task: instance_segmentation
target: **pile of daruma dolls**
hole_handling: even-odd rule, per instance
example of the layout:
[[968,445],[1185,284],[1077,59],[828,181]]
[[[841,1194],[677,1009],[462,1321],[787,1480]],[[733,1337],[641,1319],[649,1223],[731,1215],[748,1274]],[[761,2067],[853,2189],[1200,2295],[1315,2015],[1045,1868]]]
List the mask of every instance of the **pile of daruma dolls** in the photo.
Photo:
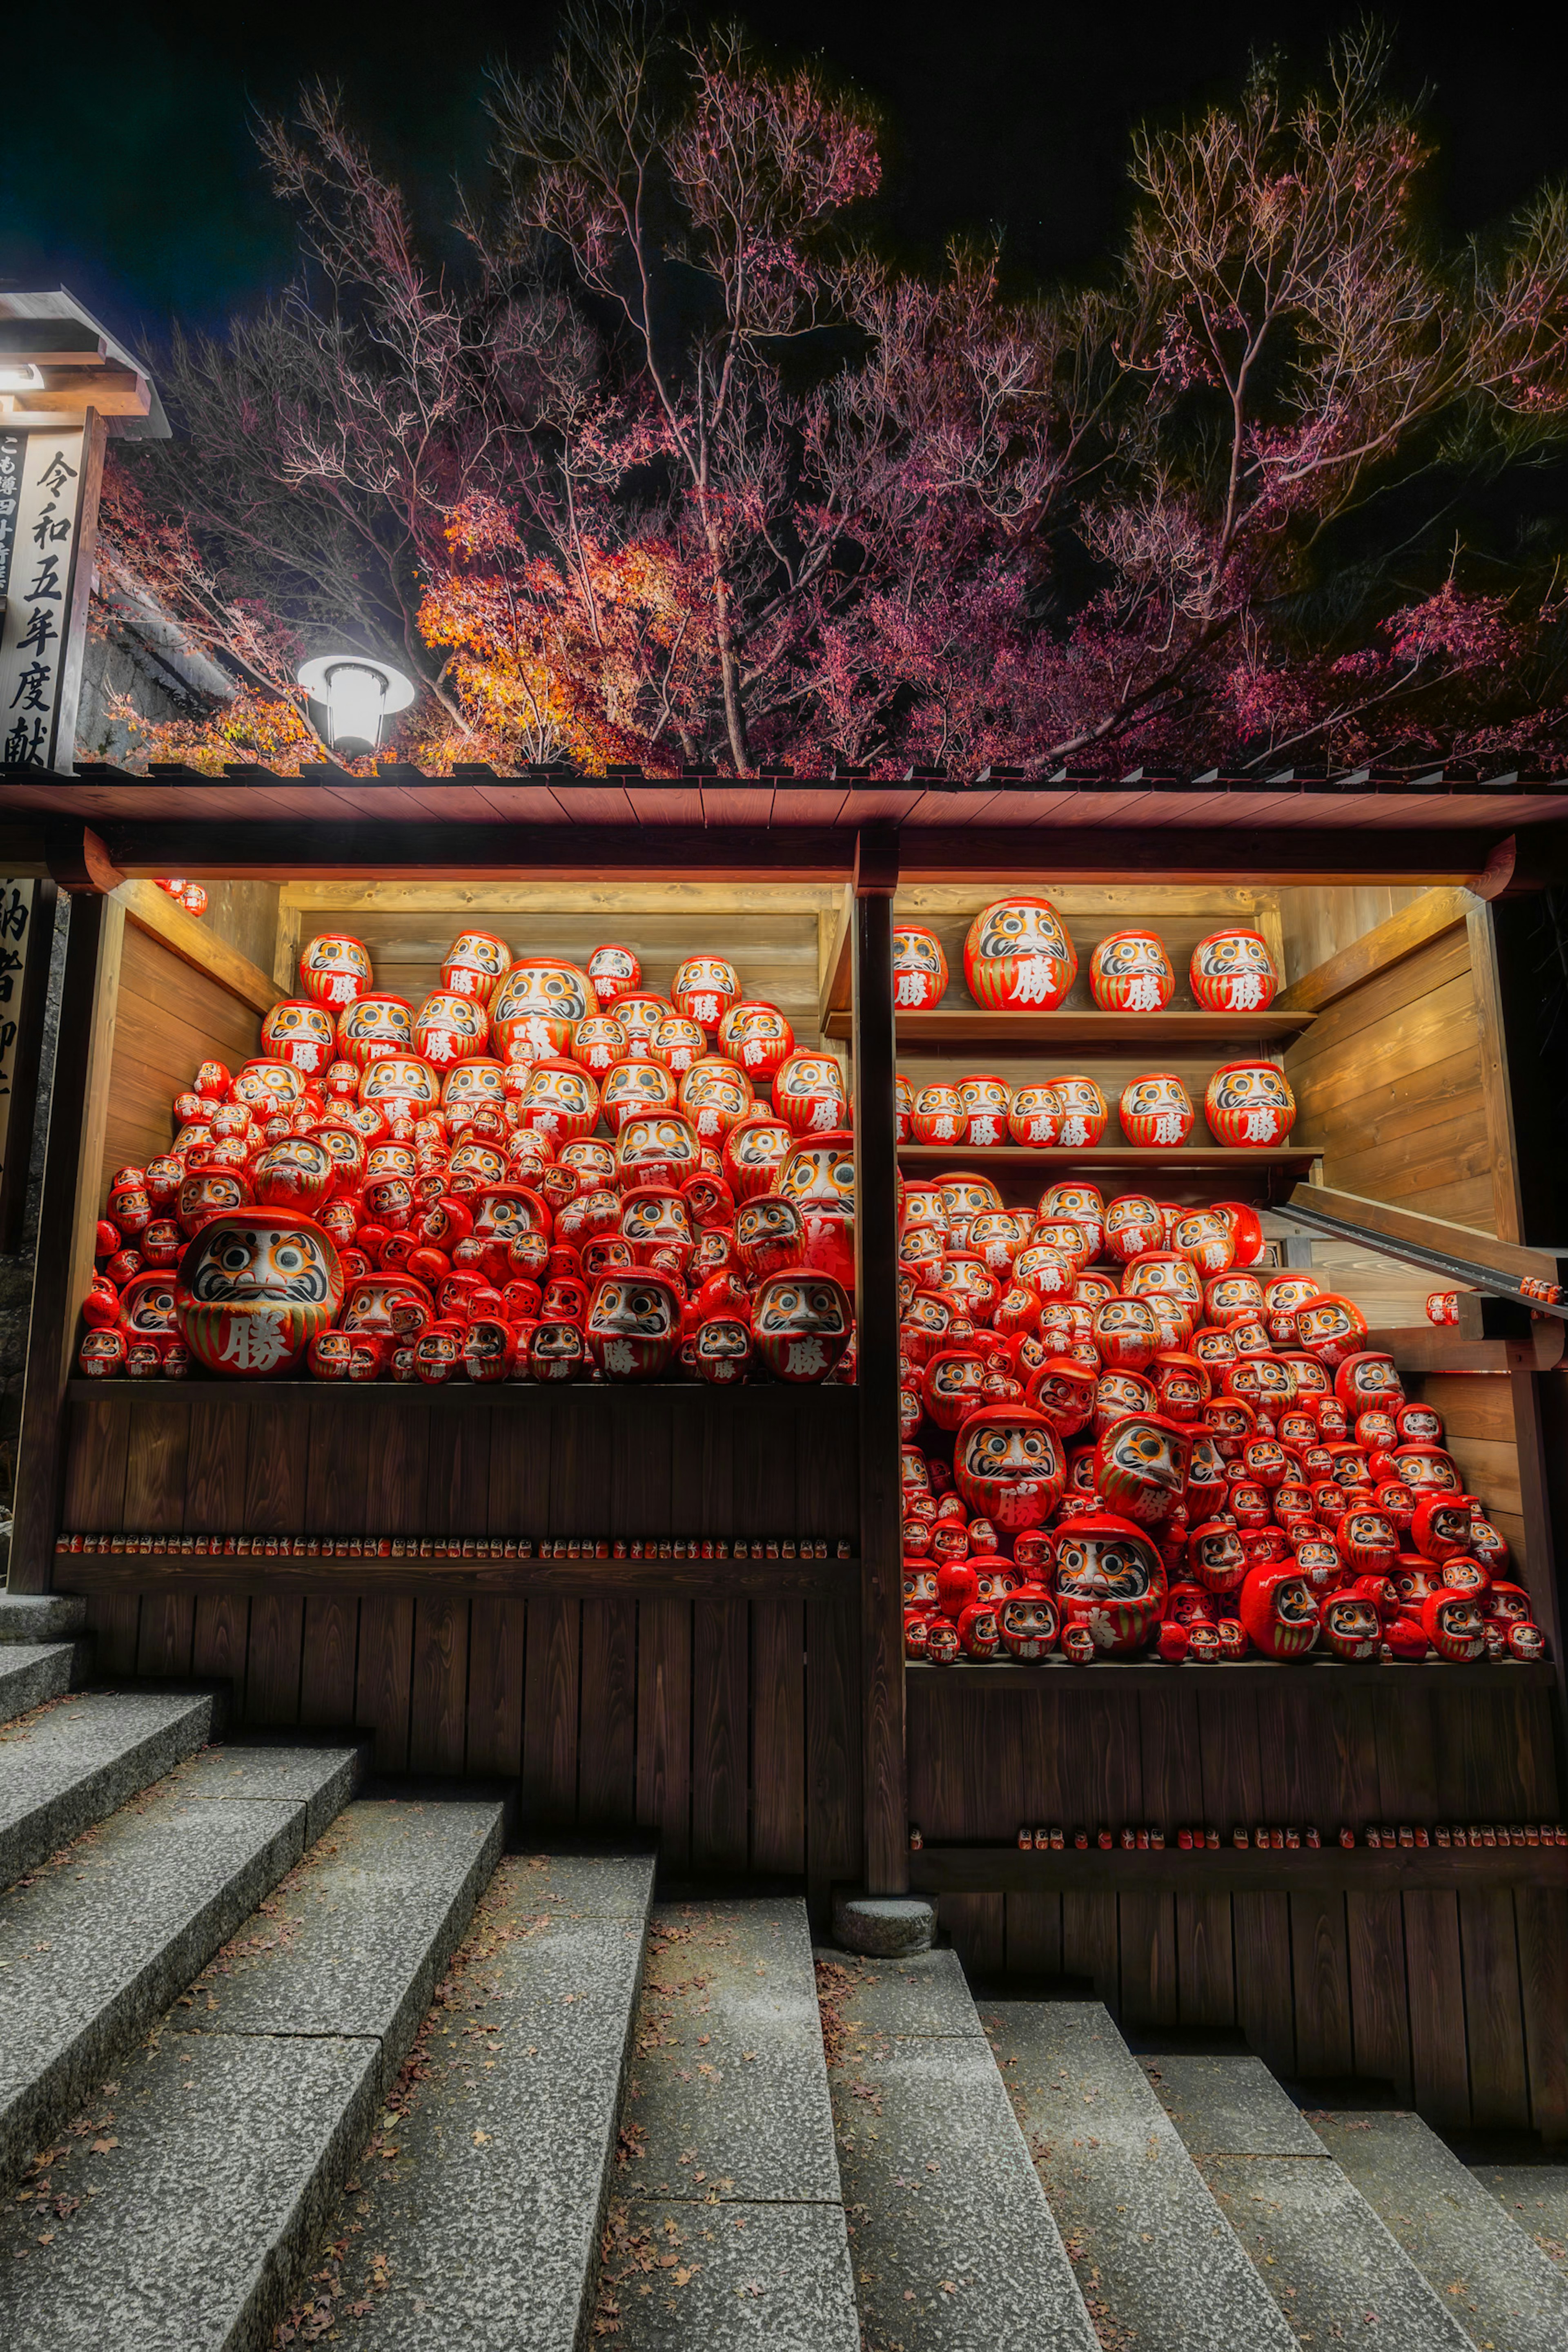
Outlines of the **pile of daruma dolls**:
[[983,1660],[1091,1662],[1151,1651],[1170,1664],[1327,1654],[1348,1661],[1535,1660],[1545,1654],[1525,1592],[1510,1578],[1510,1550],[1445,1450],[1439,1412],[1405,1398],[1394,1360],[1373,1348],[1359,1307],[1302,1271],[1270,1271],[1258,1214],[1243,1202],[1186,1209],[1071,1181],[1048,1188],[1035,1213],[1009,1213],[986,1178],[961,1171],[904,1191],[899,1247],[904,1629],[908,1657],[939,1665]]
[[[897,1080],[899,1140],[925,1145],[1093,1148],[1104,1139],[1112,1108],[1095,1078],[1073,1073],[1010,1087],[999,1075],[980,1073],[915,1087],[902,1076]],[[967,930],[962,953],[966,982],[977,1005],[991,1011],[1056,1011],[1078,978],[1079,955],[1063,921],[1047,898],[1014,895],[980,910]],[[1211,1073],[1203,1097],[1204,1117],[1215,1142],[1224,1147],[1283,1145],[1295,1121],[1297,1106],[1287,1077],[1270,1058],[1256,1055],[1226,1063]],[[1195,1003],[1203,1011],[1242,1014],[1268,1008],[1281,983],[1265,940],[1255,930],[1232,926],[1200,940],[1190,958],[1188,978]],[[1103,1012],[1157,1013],[1169,1008],[1177,982],[1166,942],[1151,929],[1121,930],[1099,941],[1090,957],[1089,985],[1095,1006]],[[1125,1141],[1137,1148],[1179,1148],[1188,1143],[1197,1115],[1185,1082],[1175,1071],[1151,1071],[1129,1079],[1115,1106]],[[913,924],[894,930],[893,945],[895,1007],[915,1013],[940,1005],[950,981],[946,953],[936,933]]]
[[260,1055],[235,1073],[209,1061],[174,1102],[172,1150],[114,1175],[99,1231],[79,1367],[89,1376],[310,1375],[329,1380],[472,1381],[675,1378],[846,1382],[853,1378],[854,1164],[849,1106],[836,1059],[795,1050],[789,1024],[775,1005],[744,998],[735,967],[716,955],[687,958],[665,998],[643,987],[638,957],[622,945],[601,946],[581,968],[555,956],[514,956],[500,938],[470,930],[453,942],[436,991],[419,1007],[378,990],[365,945],[338,933],[312,939],[300,958],[301,997],[276,1003],[260,1026]]

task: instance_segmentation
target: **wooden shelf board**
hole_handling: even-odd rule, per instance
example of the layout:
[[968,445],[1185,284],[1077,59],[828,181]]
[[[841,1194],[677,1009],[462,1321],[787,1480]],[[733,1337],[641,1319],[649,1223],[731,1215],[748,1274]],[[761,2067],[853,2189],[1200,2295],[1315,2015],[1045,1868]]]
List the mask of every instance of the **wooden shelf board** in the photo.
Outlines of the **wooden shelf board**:
[[[973,1006],[897,1013],[896,1036],[900,1047],[999,1044],[1096,1047],[1182,1045],[1222,1047],[1228,1044],[1280,1047],[1301,1034],[1316,1016],[1314,1011],[1270,1010],[1249,1014],[1176,1009],[1156,1013],[1113,1013],[1078,1007],[1053,1012],[1009,1011],[990,1012]],[[853,1034],[851,1013],[847,1010],[832,1012],[826,1027],[829,1036],[848,1038]]]
[[990,1167],[1046,1169],[1110,1167],[1155,1171],[1228,1171],[1305,1169],[1320,1155],[1315,1146],[1143,1148],[1105,1145],[1081,1148],[1008,1146],[976,1147],[955,1143],[930,1145],[902,1144],[899,1148],[900,1163],[911,1169],[973,1167],[981,1171]]
[[[74,1377],[67,1391],[73,1402],[187,1399],[202,1401],[303,1398],[330,1406],[417,1401],[458,1407],[528,1410],[539,1399],[569,1402],[640,1394],[689,1402],[693,1408],[723,1393],[701,1381],[547,1382],[505,1381],[476,1383],[464,1380],[432,1384],[382,1380],[371,1382],[301,1380],[183,1379],[172,1381]],[[810,1399],[804,1411],[819,1410],[817,1401],[849,1400],[849,1405],[836,1409],[858,1411],[858,1391],[846,1386],[818,1383],[756,1383],[737,1391],[754,1395],[762,1386],[791,1402]]]
[[1090,1668],[1075,1667],[1061,1657],[1039,1663],[964,1661],[946,1667],[908,1661],[905,1671],[925,1696],[933,1685],[988,1684],[999,1691],[1049,1688],[1065,1696],[1123,1685],[1168,1685],[1175,1678],[1205,1688],[1257,1685],[1262,1678],[1290,1677],[1295,1685],[1322,1696],[1347,1686],[1408,1692],[1414,1676],[1440,1690],[1487,1689],[1500,1695],[1528,1687],[1554,1688],[1557,1670],[1549,1661],[1461,1664],[1363,1663],[1311,1657],[1299,1663],[1281,1663],[1260,1658],[1175,1665],[1149,1657],[1099,1661]]
[[643,1594],[677,1598],[804,1595],[845,1592],[857,1583],[860,1562],[852,1559],[704,1560],[594,1559],[571,1561],[378,1559],[317,1559],[123,1554],[54,1555],[54,1591],[64,1593],[159,1593],[222,1591],[254,1594],[502,1595],[591,1599]]
[[1111,1850],[1020,1851],[1014,1846],[929,1845],[909,1856],[910,1889],[917,1894],[1071,1891],[1131,1895],[1174,1890],[1189,1894],[1362,1892],[1374,1893],[1529,1885],[1568,1886],[1568,1847],[1342,1850],[1336,1843],[1316,1850],[1184,1853],[1172,1845],[1159,1853]]

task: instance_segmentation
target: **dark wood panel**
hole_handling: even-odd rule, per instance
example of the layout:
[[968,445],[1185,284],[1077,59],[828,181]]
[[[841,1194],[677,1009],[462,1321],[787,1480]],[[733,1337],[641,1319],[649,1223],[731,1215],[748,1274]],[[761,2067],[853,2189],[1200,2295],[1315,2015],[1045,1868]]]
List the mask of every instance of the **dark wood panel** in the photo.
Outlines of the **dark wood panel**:
[[1354,2071],[1354,2057],[1347,1933],[1343,1895],[1300,1894],[1290,1897],[1298,2071],[1304,2076],[1346,2076]]
[[410,1769],[415,1772],[458,1773],[463,1769],[465,1751],[470,1601],[465,1599],[436,1594],[415,1601],[412,1669],[409,1755]]
[[360,1604],[358,1597],[312,1595],[306,1598],[303,1630],[303,1654],[299,1696],[299,1720],[302,1725],[350,1729],[354,1721]]
[[138,1627],[136,1673],[151,1676],[184,1676],[192,1671],[195,1611],[193,1594],[147,1594],[142,1597]]
[[1477,2129],[1526,2129],[1530,2120],[1513,1891],[1471,1891],[1460,1895],[1458,1905],[1460,1943],[1464,1959],[1464,2009],[1469,2063],[1471,2122]]
[[819,1916],[825,1916],[829,1890],[834,1882],[858,1883],[862,1868],[863,1824],[860,1800],[861,1759],[860,1612],[857,1599],[814,1597],[806,1601],[807,1695],[806,1715],[808,1816],[807,1856],[808,1895]]
[[751,1861],[758,1872],[802,1873],[806,1861],[805,1809],[805,1621],[803,1605],[799,1600],[758,1598],[751,1602]]
[[302,1596],[277,1594],[256,1597],[252,1605],[246,1681],[245,1712],[247,1722],[265,1725],[292,1725],[299,1720],[305,1601]]
[[747,1601],[699,1600],[694,1603],[692,1763],[692,1862],[696,1871],[741,1872],[747,1866],[748,1834],[748,1734],[749,1630]]
[[581,1623],[582,1603],[572,1600],[534,1599],[528,1602],[522,1755],[521,1798],[526,1821],[538,1824],[567,1824],[575,1821],[577,1807]]
[[1174,1896],[1179,2021],[1184,2027],[1218,2029],[1234,2025],[1236,2018],[1235,1967],[1230,1899],[1229,1895],[1179,1893]]
[[1442,2128],[1462,2129],[1471,2122],[1463,2014],[1460,1999],[1462,1970],[1458,1895],[1448,1891],[1409,1892],[1403,1897],[1414,2094],[1418,2112]]
[[1515,1913],[1520,1958],[1520,1982],[1527,2050],[1531,2122],[1549,2142],[1568,2140],[1568,2008],[1563,1990],[1563,1953],[1568,1950],[1568,1892],[1540,1887],[1516,1890]]
[[637,1727],[637,1818],[640,1825],[658,1832],[664,1867],[677,1872],[689,1866],[691,1853],[691,1773],[692,1603],[684,1601],[649,1599],[641,1603],[639,1612]]
[[192,1671],[200,1677],[231,1680],[242,1691],[249,1634],[250,1597],[225,1592],[198,1595],[195,1606]]
[[137,1673],[141,1600],[137,1594],[92,1596],[89,1600],[85,1627],[93,1639],[95,1673],[99,1676],[126,1676]]
[[72,1400],[67,1410],[69,1420],[62,1525],[75,1531],[113,1531],[126,1528],[125,1494],[131,1421],[129,1413],[106,1401]]
[[471,1601],[466,1755],[468,1769],[475,1774],[513,1776],[520,1771],[525,1674],[527,1605],[523,1601],[480,1594]]
[[1062,1972],[1065,1977],[1087,1979],[1092,1985],[1096,1996],[1113,2010],[1120,2000],[1117,1899],[1114,1895],[1064,1892],[1061,1896],[1062,1938]]
[[1170,1892],[1129,1893],[1119,1896],[1119,1918],[1122,2016],[1131,2027],[1174,2025],[1180,2017],[1176,1960],[1176,1895]]
[[356,1690],[356,1721],[374,1734],[373,1761],[380,1771],[400,1771],[407,1769],[414,1612],[413,1599],[371,1594],[361,1602]]
[[938,1908],[939,1926],[950,1936],[952,1945],[967,1974],[973,1978],[995,1978],[1004,1970],[1006,1951],[1005,1898],[999,1895],[950,1895],[941,1897]]
[[638,1603],[632,1599],[606,1598],[585,1601],[582,1609],[582,1656],[579,1774],[579,1822],[585,1829],[622,1829],[636,1819]]
[[1292,2074],[1295,2070],[1295,2013],[1290,1914],[1291,1897],[1283,1894],[1245,1893],[1233,1896],[1232,1912],[1235,1938],[1237,2021],[1251,2047],[1276,2074]]
[[1351,1989],[1354,2067],[1357,2076],[1389,2082],[1401,2100],[1413,2098],[1409,2020],[1407,2009],[1403,1907],[1399,1895],[1354,1891],[1345,1897],[1347,1952]]
[[1009,1976],[1055,1978],[1062,1974],[1062,1921],[1061,1896],[1053,1893],[1009,1893],[1005,1897],[1006,1968]]

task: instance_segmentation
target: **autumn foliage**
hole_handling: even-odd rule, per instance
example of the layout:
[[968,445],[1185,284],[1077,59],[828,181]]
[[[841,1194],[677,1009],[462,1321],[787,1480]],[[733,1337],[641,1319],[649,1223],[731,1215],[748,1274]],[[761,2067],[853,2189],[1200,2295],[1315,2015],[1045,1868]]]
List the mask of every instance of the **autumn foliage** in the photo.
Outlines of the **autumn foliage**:
[[423,687],[396,748],[423,764],[639,763],[653,772],[1081,770],[1568,764],[1557,472],[1568,452],[1568,196],[1550,190],[1493,237],[1448,251],[1433,240],[1425,182],[1433,156],[1419,118],[1390,96],[1375,36],[1341,46],[1319,90],[1291,94],[1279,68],[1257,68],[1234,104],[1134,142],[1134,213],[1124,247],[1092,289],[1013,297],[995,255],[957,249],[936,281],[893,266],[868,234],[880,166],[871,115],[809,73],[760,61],[739,34],[683,41],[628,2],[570,16],[559,57],[538,81],[493,80],[495,188],[464,210],[465,266],[439,270],[420,253],[402,200],[322,91],[263,141],[277,189],[300,220],[301,271],[287,298],[216,340],[176,341],[163,374],[178,438],[120,467],[105,504],[109,558],[137,572],[237,680],[233,707],[159,734],[157,755],[291,764],[314,754],[291,680],[299,651],[360,643],[413,672]]

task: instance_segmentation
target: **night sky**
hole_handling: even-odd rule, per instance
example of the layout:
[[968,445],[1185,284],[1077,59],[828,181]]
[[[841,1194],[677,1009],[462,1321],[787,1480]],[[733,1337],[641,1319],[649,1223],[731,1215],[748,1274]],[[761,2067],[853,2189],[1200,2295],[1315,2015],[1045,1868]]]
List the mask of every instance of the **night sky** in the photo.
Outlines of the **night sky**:
[[[261,8],[206,5],[193,14],[123,3],[115,9],[26,10],[26,23],[0,31],[7,97],[0,139],[0,285],[68,286],[122,332],[155,346],[172,314],[207,326],[277,288],[290,269],[289,223],[267,193],[247,128],[252,108],[285,109],[302,79],[318,74],[343,83],[353,119],[413,193],[420,216],[438,236],[451,212],[451,175],[483,179],[487,128],[480,105],[486,63],[502,54],[523,69],[549,52],[556,10],[549,6],[355,5],[270,0]],[[1016,282],[1085,272],[1114,244],[1125,206],[1128,129],[1142,119],[1175,120],[1236,85],[1255,46],[1280,46],[1301,68],[1315,68],[1330,34],[1362,8],[1101,0],[1070,9],[1043,0],[969,0],[895,10],[854,0],[756,0],[739,12],[763,43],[787,56],[809,55],[868,94],[883,113],[889,181],[871,227],[908,260],[935,263],[949,236],[999,233]],[[1494,6],[1446,9],[1391,9],[1402,87],[1430,85],[1444,152],[1436,202],[1446,232],[1464,232],[1506,214],[1544,176],[1568,176],[1568,26],[1561,15]]]

